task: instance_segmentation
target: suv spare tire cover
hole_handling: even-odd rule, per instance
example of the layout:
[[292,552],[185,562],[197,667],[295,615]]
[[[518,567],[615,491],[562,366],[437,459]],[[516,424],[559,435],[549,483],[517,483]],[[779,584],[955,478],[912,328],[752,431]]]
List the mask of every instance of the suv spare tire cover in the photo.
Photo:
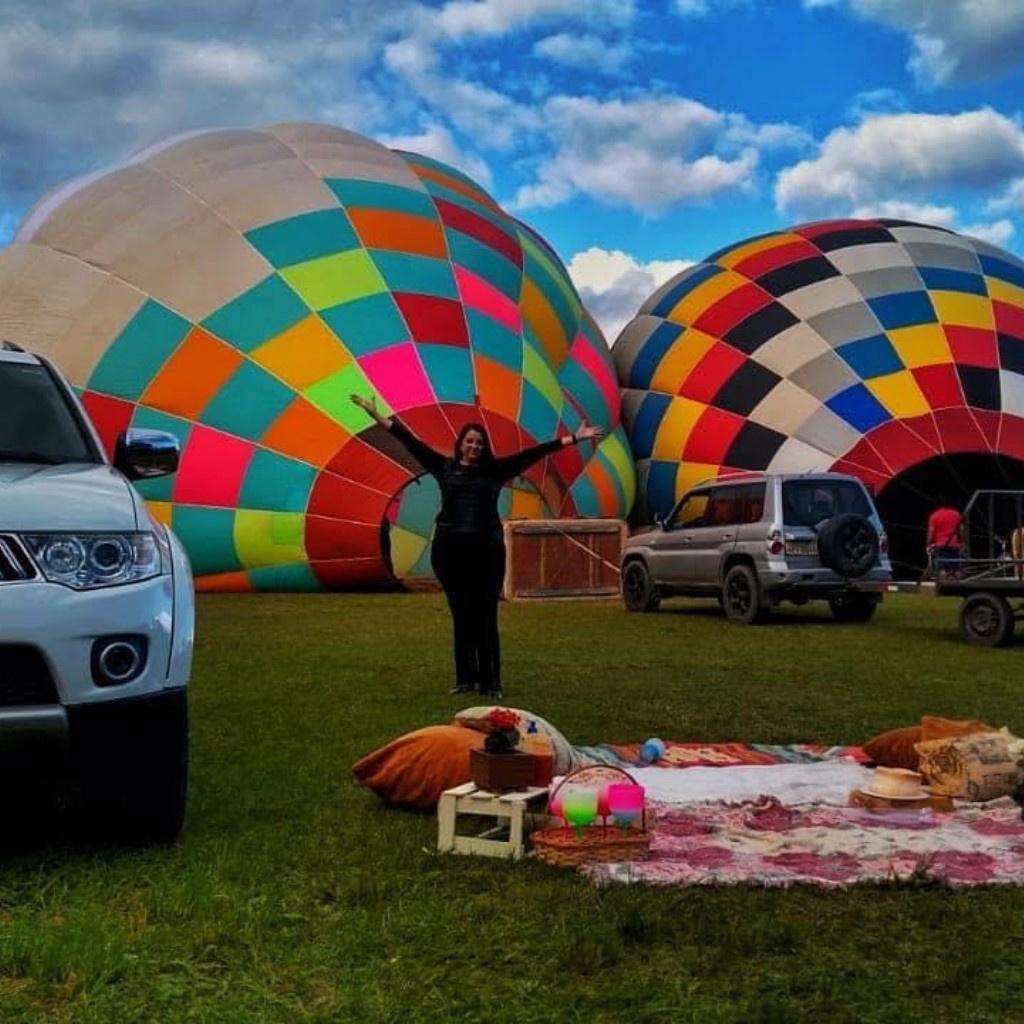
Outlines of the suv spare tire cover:
[[819,554],[822,564],[848,579],[865,575],[875,564],[879,554],[879,536],[871,522],[865,516],[850,513],[837,516],[825,522],[819,529],[817,534]]

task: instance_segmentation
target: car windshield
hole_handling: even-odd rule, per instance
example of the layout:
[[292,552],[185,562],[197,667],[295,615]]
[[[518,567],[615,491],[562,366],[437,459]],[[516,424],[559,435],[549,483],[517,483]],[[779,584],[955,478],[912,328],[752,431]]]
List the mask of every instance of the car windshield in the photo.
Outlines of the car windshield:
[[800,479],[783,482],[782,489],[784,524],[788,526],[798,526],[815,527],[823,521],[845,513],[854,513],[870,517],[872,510],[863,486],[856,482],[847,480]]
[[46,367],[38,364],[17,362],[0,362],[0,462],[15,462],[53,464],[95,461],[89,444],[64,395]]

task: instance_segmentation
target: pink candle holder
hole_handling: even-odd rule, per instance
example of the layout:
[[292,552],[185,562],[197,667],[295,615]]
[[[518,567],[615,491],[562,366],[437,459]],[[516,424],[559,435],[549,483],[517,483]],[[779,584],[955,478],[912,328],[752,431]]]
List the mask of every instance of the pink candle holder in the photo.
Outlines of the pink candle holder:
[[607,787],[607,805],[615,823],[625,830],[641,821],[644,812],[645,794],[643,787],[635,784],[612,784]]

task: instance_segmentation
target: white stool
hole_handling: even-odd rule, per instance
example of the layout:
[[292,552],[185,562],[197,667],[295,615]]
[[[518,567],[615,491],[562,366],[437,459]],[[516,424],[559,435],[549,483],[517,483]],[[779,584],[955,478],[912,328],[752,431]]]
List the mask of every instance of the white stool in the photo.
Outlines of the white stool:
[[[438,851],[517,859],[521,859],[525,851],[524,838],[527,828],[532,825],[533,814],[527,816],[527,811],[534,807],[539,813],[549,791],[543,787],[530,787],[526,789],[499,793],[478,789],[475,783],[469,782],[444,792],[438,803]],[[491,817],[496,819],[494,824],[475,835],[457,834],[458,819],[468,815]]]

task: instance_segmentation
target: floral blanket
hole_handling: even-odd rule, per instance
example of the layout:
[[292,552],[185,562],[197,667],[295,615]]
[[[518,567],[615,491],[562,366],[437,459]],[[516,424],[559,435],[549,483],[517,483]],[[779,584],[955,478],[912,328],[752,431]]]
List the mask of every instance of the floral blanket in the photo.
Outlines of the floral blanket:
[[584,870],[597,882],[640,882],[680,886],[747,883],[775,888],[801,883],[835,889],[866,882],[935,880],[955,886],[994,884],[1024,884],[1024,824],[1020,809],[1009,797],[981,805],[965,805],[946,815],[929,810],[879,814],[860,809],[811,805],[785,806],[770,797],[735,806],[722,803],[690,805],[684,809],[656,806],[650,859],[631,863],[591,865]]
[[[843,758],[868,763],[870,759],[861,748],[853,746],[830,746],[811,744],[768,745],[736,743],[707,743],[666,741],[666,755],[656,763],[656,767],[675,768],[754,765],[797,764],[815,763]],[[575,750],[582,764],[607,764],[625,768],[642,764],[639,756],[641,744],[601,744],[593,746],[577,746]]]

